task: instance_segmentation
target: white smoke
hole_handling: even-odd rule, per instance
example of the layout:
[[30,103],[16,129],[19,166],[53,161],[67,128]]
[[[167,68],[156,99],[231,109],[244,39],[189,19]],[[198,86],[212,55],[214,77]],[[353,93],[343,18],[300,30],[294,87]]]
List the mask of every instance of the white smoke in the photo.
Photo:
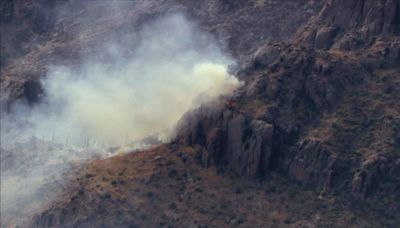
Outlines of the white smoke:
[[[64,67],[53,67],[43,82],[46,98],[42,104],[32,109],[25,107],[16,107],[14,112],[20,119],[24,119],[28,125],[24,134],[41,138],[51,139],[61,143],[68,141],[73,144],[79,146],[88,143],[92,145],[117,146],[129,141],[134,141],[172,127],[182,116],[186,111],[210,99],[214,99],[221,95],[229,95],[240,83],[236,78],[228,74],[227,65],[233,62],[221,53],[215,45],[210,44],[211,39],[200,33],[180,14],[160,19],[147,27],[139,34],[142,38],[133,54],[127,58],[118,54],[122,47],[117,44],[107,44],[103,48],[111,58],[106,62],[97,62],[90,59],[82,65],[78,71]],[[197,37],[199,33],[202,37]]]
[[[185,112],[204,103],[232,93],[241,83],[227,72],[227,67],[234,62],[221,51],[210,37],[198,29],[181,14],[173,14],[161,18],[145,26],[135,37],[139,37],[131,47],[112,42],[100,45],[102,58],[95,56],[89,56],[78,69],[62,66],[52,66],[42,82],[46,96],[40,104],[32,108],[22,104],[15,105],[9,115],[2,114],[1,123],[1,146],[16,156],[41,158],[35,164],[35,160],[31,161],[28,171],[21,177],[19,169],[26,163],[19,163],[18,167],[12,167],[2,173],[1,196],[1,212],[24,210],[14,203],[16,199],[23,202],[37,200],[37,192],[43,185],[43,180],[52,175],[59,176],[66,166],[54,166],[54,160],[62,160],[67,163],[90,157],[89,150],[101,151],[106,148],[122,146],[142,139],[150,135],[158,134],[163,136],[162,140],[166,141],[172,137],[174,126]],[[34,148],[20,152],[12,151],[38,141],[42,143],[46,142],[58,146]],[[22,193],[28,183],[31,188]]]

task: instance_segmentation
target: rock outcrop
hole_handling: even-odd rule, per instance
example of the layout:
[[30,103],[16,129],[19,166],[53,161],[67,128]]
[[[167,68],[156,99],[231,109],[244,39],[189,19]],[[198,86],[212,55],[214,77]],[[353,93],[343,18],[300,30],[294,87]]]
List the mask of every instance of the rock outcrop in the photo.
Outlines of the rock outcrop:
[[[176,0],[177,4],[199,21],[202,28],[213,33],[240,62],[234,73],[245,83],[233,96],[199,108],[187,114],[179,124],[176,141],[168,145],[172,151],[179,151],[183,148],[190,148],[204,167],[232,171],[239,176],[267,180],[276,175],[313,191],[318,195],[351,204],[374,216],[371,220],[379,221],[371,226],[391,226],[399,223],[400,213],[400,123],[400,38],[400,4],[398,0],[262,1],[212,1]],[[76,215],[73,208],[85,207],[78,198],[90,204],[93,209],[99,204],[115,207],[121,202],[112,199],[111,194],[100,192],[99,201],[91,200],[76,190],[73,200],[50,209],[37,218],[36,226],[52,226],[61,224],[67,219],[61,214]],[[2,101],[20,98],[24,94],[34,102],[40,98],[40,87],[35,84],[23,84],[32,78],[25,73],[33,66],[23,66],[24,71],[15,71],[16,66],[11,64],[4,71],[8,77],[2,85],[8,91],[1,96]],[[165,0],[148,5],[145,19],[164,12]],[[163,171],[170,178],[196,179],[186,173],[181,176],[166,163]],[[93,222],[106,212],[83,209],[81,220],[85,224],[86,215],[90,215]],[[32,62],[46,62],[52,55],[41,52],[40,56],[26,58]],[[68,27],[68,21],[56,25],[56,32]],[[76,50],[72,42],[59,50]],[[141,184],[151,183],[150,179],[161,176],[155,173]],[[93,192],[99,193],[88,181],[84,180]],[[366,227],[367,223],[359,223],[355,226]],[[266,192],[273,192],[274,188],[270,186]],[[71,211],[63,213],[64,206]],[[351,222],[338,225],[348,226]],[[135,191],[129,186],[129,192]],[[105,29],[101,35],[110,30]],[[158,169],[152,167],[152,172]]]
[[400,4],[398,0],[385,0],[381,1],[369,0],[330,0],[325,5],[319,14],[306,25],[304,29],[300,30],[295,39],[299,42],[308,44],[320,49],[334,48],[344,50],[353,50],[372,45],[378,39],[392,39],[394,34],[396,37],[400,32]]
[[238,175],[255,176],[261,174],[270,167],[272,154],[272,150],[273,126],[265,121],[259,120],[252,120],[239,113],[228,110],[221,112],[210,112],[203,110],[199,115],[188,117],[188,121],[191,127],[187,127],[185,131],[181,132],[184,144],[192,146],[201,145],[205,146],[198,151],[202,162],[205,166],[216,165],[223,165],[235,171]]
[[[297,182],[326,194],[332,193],[351,193],[351,199],[366,205],[373,205],[379,198],[388,207],[378,209],[394,215],[399,213],[391,211],[399,202],[395,195],[399,194],[400,184],[398,170],[399,151],[396,126],[400,115],[400,105],[395,100],[400,98],[400,94],[389,89],[388,84],[399,86],[398,70],[399,62],[399,1],[346,1],[334,0],[326,3],[320,13],[296,34],[291,44],[267,42],[255,51],[249,59],[241,64],[237,73],[238,77],[247,83],[238,91],[232,100],[237,104],[234,108],[222,106],[211,115],[203,108],[196,111],[183,121],[178,139],[182,139],[183,144],[197,147],[202,161],[207,167],[211,164],[235,170],[236,174],[265,177],[274,172],[283,174]],[[255,130],[254,123],[261,126],[259,131]]]
[[336,171],[335,164],[337,160],[337,155],[331,152],[323,146],[321,142],[309,140],[304,140],[297,145],[293,150],[293,156],[288,156],[287,167],[288,175],[293,179],[301,183],[306,186],[312,186],[321,189],[330,189],[332,186],[333,177]]
[[397,183],[399,188],[400,166],[400,160],[390,161],[386,156],[378,154],[372,154],[363,161],[359,170],[355,174],[352,180],[352,190],[353,194],[365,200],[369,195],[378,190],[382,190],[383,186],[382,185],[383,183],[392,182]]

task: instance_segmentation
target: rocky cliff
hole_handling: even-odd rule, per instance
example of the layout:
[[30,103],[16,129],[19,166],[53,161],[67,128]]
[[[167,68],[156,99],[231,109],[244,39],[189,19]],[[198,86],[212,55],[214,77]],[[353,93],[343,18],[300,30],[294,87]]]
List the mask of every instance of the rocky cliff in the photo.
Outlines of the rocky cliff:
[[[36,227],[109,225],[116,221],[122,228],[134,224],[141,226],[179,226],[202,227],[207,224],[215,226],[244,226],[263,225],[285,227],[314,226],[397,227],[400,222],[400,92],[400,0],[261,1],[228,1],[224,0],[188,1],[154,1],[145,5],[146,13],[135,8],[126,11],[137,13],[133,20],[139,24],[168,10],[183,10],[198,21],[202,28],[211,32],[240,63],[232,72],[245,83],[233,96],[199,108],[190,112],[180,121],[175,141],[150,155],[129,155],[108,160],[92,163],[61,199],[35,218],[31,225]],[[37,101],[41,90],[34,81],[41,75],[31,76],[25,72],[43,72],[42,65],[29,63],[55,61],[52,54],[42,47],[23,56],[24,64],[17,67],[16,62],[7,63],[2,73],[2,102],[9,102],[22,97]],[[261,214],[278,206],[260,196],[262,206],[245,197],[235,202],[246,207],[225,202],[224,192],[231,198],[243,192],[246,197],[265,191],[273,197],[281,197],[288,206],[277,214]],[[55,38],[48,45],[73,59],[79,55],[79,42],[75,39],[64,44]],[[225,192],[228,187],[226,179],[251,181],[245,191],[240,185],[233,194]],[[50,26],[59,37],[64,37],[62,28],[73,28],[66,17],[62,23]],[[233,213],[227,216],[211,205],[213,201],[226,203],[221,208]],[[115,24],[110,21],[110,26],[94,32],[106,35]],[[294,209],[290,207],[292,194],[306,197],[292,202]],[[122,30],[128,24],[110,19]],[[137,170],[147,169],[143,178],[138,177]],[[157,217],[157,223],[148,220],[145,214]],[[163,160],[164,156],[174,160],[178,166]],[[190,214],[201,222],[192,224]],[[194,182],[206,187],[195,190]],[[89,38],[81,42],[88,44],[94,41]],[[10,20],[10,13],[4,15],[4,20]],[[149,167],[141,164],[141,160],[150,163]],[[296,215],[302,210],[309,215]],[[295,217],[282,216],[282,211]],[[308,189],[314,197],[307,198]],[[158,208],[154,198],[161,200]],[[160,192],[160,186],[170,185]],[[197,209],[188,204],[200,204]],[[289,190],[298,188],[299,192],[294,193]],[[317,210],[323,210],[323,215],[318,215]],[[131,212],[138,218],[128,217]],[[106,206],[110,211],[98,209]],[[132,161],[132,167],[124,161]],[[253,206],[259,210],[250,212]],[[206,210],[216,212],[207,215]],[[248,220],[241,218],[243,212]],[[318,198],[317,206],[312,204]],[[168,202],[180,202],[173,205]]]
[[317,190],[324,194],[338,194],[382,212],[392,219],[399,214],[399,164],[400,160],[399,139],[399,89],[399,68],[400,64],[399,33],[400,24],[399,13],[399,1],[328,1],[317,15],[298,31],[291,43],[267,43],[260,47],[247,62],[243,63],[237,73],[246,83],[228,103],[217,110],[204,108],[195,111],[182,121],[178,139],[184,144],[198,148],[199,157],[205,166],[216,165],[233,170],[239,175],[266,177],[273,172],[282,173],[291,179]]

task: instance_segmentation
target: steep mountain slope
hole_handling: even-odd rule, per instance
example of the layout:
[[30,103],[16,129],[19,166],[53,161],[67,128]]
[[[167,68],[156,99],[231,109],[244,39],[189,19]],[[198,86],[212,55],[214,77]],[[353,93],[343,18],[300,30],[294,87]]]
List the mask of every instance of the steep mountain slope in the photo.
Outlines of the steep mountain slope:
[[[64,195],[38,215],[28,226],[45,227],[114,227],[233,227],[398,227],[400,223],[400,69],[400,2],[396,0],[360,0],[297,1],[178,1],[173,10],[183,9],[200,23],[203,29],[211,31],[240,62],[235,74],[246,83],[232,98],[221,100],[188,113],[180,122],[176,140],[170,144],[146,151],[89,162],[64,190]],[[10,95],[4,98],[7,102],[23,95],[22,84],[31,77],[22,72],[28,68],[9,64],[1,74]],[[137,18],[151,18],[171,7],[169,0],[145,5],[155,11],[138,11]],[[23,56],[35,63],[54,55],[43,50],[41,58]],[[75,40],[60,49],[63,54],[66,49],[74,51],[79,42]],[[18,84],[12,81],[18,77]]]
[[[266,44],[256,52],[253,59],[243,65],[238,74],[248,82],[231,102],[236,105],[216,110],[204,108],[195,112],[184,120],[180,138],[185,145],[204,145],[199,153],[205,165],[215,164],[235,170],[240,175],[255,176],[265,176],[275,171],[325,194],[339,195],[374,210],[391,220],[399,216],[399,178],[400,174],[399,121],[400,110],[399,101],[399,77],[400,55],[398,30],[400,25],[398,1],[328,1],[319,14],[300,30],[291,44]],[[370,15],[380,10],[384,13],[373,22]]]
[[173,0],[151,1],[120,1],[114,5],[106,1],[100,1],[95,4],[89,2],[63,1],[15,1],[10,0],[2,2],[0,10],[4,13],[0,21],[2,32],[8,35],[1,38],[1,92],[0,103],[2,110],[7,110],[13,101],[26,98],[30,101],[36,101],[35,97],[42,92],[36,85],[39,80],[44,77],[50,66],[55,65],[79,65],[86,57],[94,54],[99,55],[97,45],[111,40],[127,46],[126,55],[135,49],[136,32],[146,23],[168,12],[178,11],[186,14],[200,24],[203,29],[212,33],[220,44],[237,59],[244,59],[265,40],[287,40],[295,32],[297,27],[306,22],[319,8],[321,4],[306,0],[298,1],[248,1],[244,2],[208,0],[204,1],[177,1]]
[[322,197],[316,197],[314,192],[300,190],[296,184],[291,183],[279,176],[271,176],[266,183],[256,179],[238,178],[233,172],[226,172],[214,168],[204,169],[196,158],[196,152],[193,148],[180,146],[176,143],[146,151],[95,161],[86,166],[66,190],[63,197],[35,219],[35,223],[29,226],[36,227],[303,227],[326,226],[346,226],[350,224],[363,227],[367,225],[378,226],[379,222],[369,218],[365,214],[361,216],[350,210],[350,206],[338,199],[329,199]]

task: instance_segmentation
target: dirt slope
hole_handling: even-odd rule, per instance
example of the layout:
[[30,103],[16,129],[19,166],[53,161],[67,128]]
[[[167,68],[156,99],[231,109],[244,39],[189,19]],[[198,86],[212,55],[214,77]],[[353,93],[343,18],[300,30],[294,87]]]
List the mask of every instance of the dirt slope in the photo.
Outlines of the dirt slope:
[[66,191],[63,197],[35,219],[35,224],[29,224],[33,227],[287,227],[344,226],[352,225],[357,226],[376,225],[375,218],[370,218],[364,214],[360,217],[349,209],[349,205],[334,198],[325,198],[321,196],[316,196],[314,192],[301,190],[296,185],[276,176],[270,176],[267,182],[261,182],[255,179],[238,178],[234,173],[213,168],[204,169],[196,157],[195,149],[188,147],[179,147],[176,143],[150,150],[92,162],[79,174]]

